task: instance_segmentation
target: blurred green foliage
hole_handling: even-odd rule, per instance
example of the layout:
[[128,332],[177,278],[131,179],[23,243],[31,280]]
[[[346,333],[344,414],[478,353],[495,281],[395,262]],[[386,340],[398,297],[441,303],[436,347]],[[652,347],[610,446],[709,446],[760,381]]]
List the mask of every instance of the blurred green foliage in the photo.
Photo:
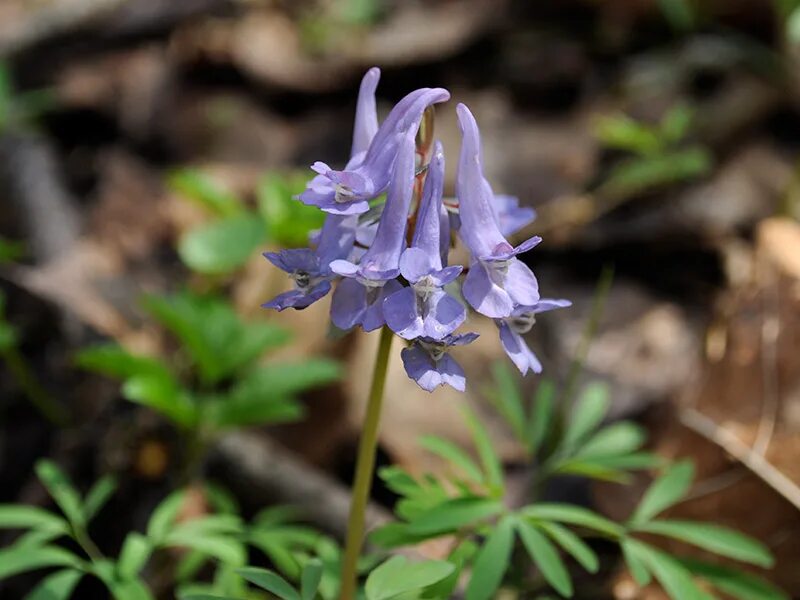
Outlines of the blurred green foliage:
[[53,107],[55,103],[55,98],[49,90],[35,90],[24,92],[17,92],[13,84],[10,70],[6,64],[0,61],[0,134],[11,129],[27,128],[32,126],[40,115]]
[[694,113],[688,106],[679,104],[667,112],[659,123],[653,125],[642,123],[624,115],[605,117],[598,120],[595,127],[595,135],[607,147],[624,152],[633,156],[621,160],[612,168],[607,177],[596,191],[597,195],[613,199],[625,199],[669,185],[695,179],[711,172],[712,158],[707,149],[698,145],[686,145],[685,140],[691,133]]
[[332,382],[340,376],[339,364],[326,359],[306,359],[302,361],[261,364],[261,359],[267,352],[280,348],[289,341],[289,333],[278,326],[261,321],[247,322],[241,319],[229,304],[218,298],[184,292],[167,297],[151,296],[145,299],[144,308],[154,319],[175,337],[179,344],[179,354],[169,367],[159,358],[132,354],[114,343],[83,349],[76,357],[78,366],[122,380],[122,396],[130,401],[147,406],[160,413],[181,429],[193,432],[207,442],[218,433],[233,428],[298,420],[304,413],[296,397],[304,391]]
[[270,173],[261,178],[257,188],[255,209],[250,208],[243,200],[220,186],[202,172],[192,169],[180,169],[168,177],[168,185],[176,192],[206,209],[210,216],[210,221],[186,233],[179,242],[178,253],[184,263],[195,272],[211,275],[229,274],[242,266],[263,244],[272,243],[281,247],[297,247],[307,245],[309,232],[322,226],[324,215],[314,207],[306,206],[294,198],[307,184],[307,176],[297,173],[284,174]]

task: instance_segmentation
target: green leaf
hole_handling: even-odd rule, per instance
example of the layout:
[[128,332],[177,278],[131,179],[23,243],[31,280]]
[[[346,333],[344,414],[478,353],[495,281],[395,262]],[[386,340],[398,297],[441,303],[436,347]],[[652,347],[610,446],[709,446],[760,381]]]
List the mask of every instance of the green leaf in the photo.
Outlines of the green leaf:
[[283,329],[264,322],[243,322],[230,305],[220,298],[182,293],[167,297],[150,296],[144,299],[144,309],[176,336],[181,342],[198,369],[202,383],[213,384],[248,367],[267,349],[283,345],[288,340],[288,333]]
[[423,448],[439,456],[450,463],[471,480],[479,483],[483,481],[484,477],[479,467],[465,451],[455,444],[441,437],[432,435],[427,435],[420,438],[419,445]]
[[317,594],[323,573],[323,563],[318,559],[310,559],[303,568],[301,576],[301,600],[314,600]]
[[539,384],[533,402],[532,408],[527,426],[527,434],[529,453],[534,454],[540,451],[544,444],[548,434],[551,430],[551,426],[555,412],[555,405],[556,389],[552,380],[544,379]]
[[514,530],[514,519],[508,516],[501,519],[489,535],[474,560],[471,577],[466,590],[466,600],[488,600],[493,597],[502,582],[505,573],[509,565],[513,548]]
[[490,437],[487,431],[474,412],[468,407],[465,404],[462,408],[464,417],[471,432],[481,463],[486,474],[486,478],[493,492],[498,496],[502,496],[504,485],[502,465],[500,460],[495,451]]
[[188,593],[184,594],[179,594],[179,600],[241,600],[240,598],[236,598],[229,596],[221,596],[212,594],[200,593]]
[[662,142],[657,133],[651,128],[636,121],[625,115],[602,117],[596,122],[594,132],[597,138],[606,146],[642,155],[652,155],[658,153],[662,148]]
[[617,538],[625,531],[621,526],[585,508],[573,505],[558,503],[538,503],[524,507],[520,512],[525,516],[540,521],[554,521],[584,527]]
[[301,600],[300,594],[284,579],[274,572],[263,569],[249,567],[236,570],[239,574],[253,584],[274,594],[283,600]]
[[629,539],[625,538],[621,540],[620,545],[625,562],[631,575],[636,583],[643,587],[651,583],[652,577],[644,561],[641,559],[636,546],[631,544]]
[[172,493],[168,496],[156,507],[151,516],[147,526],[146,534],[149,539],[156,544],[160,544],[174,525],[176,519],[185,499],[185,491],[179,490]]
[[658,0],[658,3],[664,16],[674,30],[680,32],[687,32],[694,28],[697,18],[693,6],[689,0]]
[[64,514],[71,523],[81,526],[85,523],[85,519],[80,496],[65,474],[56,464],[49,460],[41,460],[36,463],[35,469],[38,477]]
[[487,395],[510,426],[519,441],[526,443],[526,416],[518,383],[513,372],[505,361],[497,361],[492,366],[493,380],[494,386],[486,390]]
[[152,357],[133,354],[116,344],[100,344],[82,350],[75,355],[75,364],[82,368],[116,378],[125,379],[139,375],[160,375],[169,372],[163,364],[157,359]]
[[530,557],[539,568],[546,581],[560,594],[565,597],[571,597],[573,593],[573,586],[567,570],[554,545],[533,525],[522,518],[515,521],[517,531]]
[[204,553],[222,562],[235,566],[241,566],[247,563],[247,555],[244,545],[236,539],[225,535],[190,529],[175,529],[168,533],[161,545],[172,547],[183,547]]
[[127,535],[123,544],[117,564],[117,569],[120,576],[127,579],[137,576],[148,560],[152,551],[152,547],[148,538],[137,532],[132,532]]
[[701,522],[677,520],[658,520],[641,524],[636,530],[640,531],[660,535],[682,541],[720,555],[768,568],[773,566],[774,560],[768,549],[761,543],[739,532],[720,526]]
[[628,550],[634,553],[638,558],[654,576],[673,600],[711,600],[711,596],[702,590],[694,581],[689,571],[680,564],[677,560],[666,554],[638,541],[629,539],[627,542]]
[[543,531],[569,554],[585,569],[591,573],[597,573],[599,566],[599,561],[595,552],[578,536],[570,530],[563,526],[553,522],[541,521],[536,523],[537,527]]
[[451,574],[456,568],[449,563],[444,561],[409,562],[405,557],[395,556],[383,563],[370,573],[367,579],[365,590],[367,600],[387,600],[398,598],[404,594],[417,590],[421,590],[439,582]]
[[661,134],[666,141],[672,143],[676,143],[682,140],[687,134],[690,128],[694,116],[694,112],[690,107],[685,104],[678,104],[670,109],[663,118],[660,125]]
[[31,528],[62,532],[68,531],[68,524],[60,517],[48,511],[34,506],[11,504],[0,504],[0,528],[15,529]]
[[41,580],[37,586],[29,593],[25,596],[24,600],[66,600],[71,597],[72,593],[83,575],[81,571],[73,569],[64,569],[51,574]]
[[285,247],[303,247],[308,245],[308,236],[311,231],[322,227],[325,215],[315,207],[305,205],[293,198],[305,188],[308,178],[305,173],[289,176],[274,174],[267,175],[261,180],[257,189],[257,199],[259,212],[267,227],[269,237],[279,245]]
[[551,471],[554,473],[577,475],[603,481],[607,481],[621,483],[627,483],[630,476],[626,473],[617,469],[613,469],[593,462],[577,460],[570,460],[559,464]]
[[603,428],[598,431],[586,441],[575,454],[575,458],[591,458],[630,454],[638,450],[644,444],[646,437],[641,427],[629,422],[619,422]]
[[181,427],[190,428],[196,423],[199,416],[198,409],[188,394],[171,374],[165,376],[166,375],[137,375],[124,382],[121,390],[124,397],[129,401],[146,406],[162,414]]
[[562,447],[573,447],[584,440],[602,421],[606,414],[610,403],[608,386],[602,383],[596,382],[587,385],[573,411],[566,429],[562,443]]
[[66,550],[55,546],[22,546],[14,545],[0,550],[0,580],[25,572],[47,567],[69,567],[80,568],[81,562],[79,558]]
[[648,521],[677,502],[685,496],[689,490],[694,474],[694,467],[690,461],[682,461],[671,466],[658,478],[649,487],[629,521],[631,525],[636,526]]
[[188,168],[174,171],[167,177],[167,184],[171,190],[195,202],[221,216],[230,216],[242,212],[242,203],[240,199],[220,186],[207,175],[197,170]]
[[242,213],[228,216],[193,229],[182,237],[178,245],[178,254],[185,264],[194,271],[205,274],[227,274],[237,269],[253,256],[257,250],[266,240],[265,226],[259,217],[248,213]]
[[236,427],[298,420],[303,414],[303,407],[294,399],[295,395],[312,388],[322,386],[339,379],[341,375],[341,366],[333,361],[322,359],[309,359],[302,363],[266,365],[255,369],[239,380],[230,392],[212,406],[210,417],[217,427]]
[[84,509],[85,518],[87,522],[96,516],[96,515],[108,501],[117,489],[117,485],[114,477],[108,475],[103,477],[94,484],[85,497],[83,511]]
[[503,509],[502,503],[496,500],[476,497],[463,497],[454,499],[439,505],[428,511],[423,513],[408,524],[408,533],[422,535],[439,535],[456,531],[462,527],[470,525],[475,525],[488,518],[499,514]]
[[738,569],[730,568],[689,559],[678,561],[693,574],[710,583],[723,592],[739,600],[789,600],[789,595],[762,578]]
[[596,190],[596,194],[608,198],[628,198],[647,191],[697,178],[709,172],[713,164],[712,157],[706,149],[701,147],[691,147],[684,150],[679,150],[662,155],[643,158],[637,158],[622,162],[613,169],[604,183]]

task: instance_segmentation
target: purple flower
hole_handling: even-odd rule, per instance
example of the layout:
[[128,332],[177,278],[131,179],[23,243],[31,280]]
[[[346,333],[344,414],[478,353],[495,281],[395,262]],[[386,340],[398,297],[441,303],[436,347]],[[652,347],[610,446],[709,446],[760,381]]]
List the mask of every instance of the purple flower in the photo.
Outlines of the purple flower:
[[[416,133],[422,115],[428,106],[449,100],[449,92],[441,88],[423,88],[412,92],[397,103],[371,140],[365,154],[354,154],[343,171],[332,170],[327,164],[317,161],[311,168],[319,174],[312,179],[307,188],[298,198],[306,204],[315,205],[327,212],[337,214],[360,214],[369,211],[369,201],[382,193],[387,189],[402,140],[410,130]],[[365,76],[366,83],[362,83],[357,114],[371,117],[371,107],[374,102],[374,91],[380,71],[372,68]],[[361,147],[362,135],[354,136],[354,149]],[[361,128],[361,124],[357,122],[356,131]]]
[[359,324],[368,332],[384,324],[382,305],[386,297],[400,289],[402,285],[394,279],[400,274],[399,262],[405,241],[405,235],[415,173],[415,152],[414,139],[416,132],[410,129],[403,138],[393,172],[385,206],[374,240],[358,265],[346,260],[334,260],[330,266],[332,271],[348,279],[340,283],[333,297],[331,316],[335,325],[344,330]]
[[499,229],[497,216],[492,205],[495,196],[483,175],[481,161],[480,134],[474,118],[466,106],[460,103],[457,108],[458,118],[463,137],[456,181],[456,193],[459,203],[459,215],[461,223],[459,234],[471,252],[472,260],[463,287],[463,296],[477,311],[491,318],[509,317],[516,305],[532,306],[539,300],[538,284],[534,275],[527,266],[516,258],[518,254],[528,251],[542,240],[538,237],[533,237],[515,248],[508,242]]
[[465,391],[465,377],[463,369],[447,352],[450,347],[469,344],[479,336],[475,333],[449,335],[439,340],[428,338],[420,338],[414,341],[412,345],[401,351],[401,357],[408,377],[414,379],[421,388],[429,392],[442,385],[449,385],[459,391]]
[[400,272],[410,285],[394,293],[385,300],[383,309],[387,325],[400,336],[406,339],[421,337],[440,339],[456,330],[466,318],[466,310],[464,306],[442,289],[460,274],[462,267],[458,266],[443,268],[441,254],[441,228],[440,211],[444,178],[444,158],[442,146],[437,141],[428,170],[411,246],[402,253],[399,264]]
[[499,194],[495,196],[493,206],[494,207],[500,231],[504,236],[510,236],[516,233],[535,220],[536,216],[536,212],[533,208],[527,207],[519,207],[519,198],[509,195]]
[[317,247],[315,251],[309,248],[283,250],[279,252],[267,252],[263,255],[277,267],[288,273],[295,283],[295,289],[282,294],[261,306],[265,308],[273,308],[281,311],[287,308],[303,309],[326,295],[331,289],[331,281],[334,277],[329,265],[332,261],[348,257],[353,249],[357,217],[353,216],[328,215],[322,229],[317,238]]
[[535,305],[517,307],[509,317],[494,320],[499,329],[500,339],[505,352],[524,376],[530,370],[539,374],[542,370],[541,363],[525,341],[522,335],[530,331],[535,322],[535,315],[539,313],[570,306],[572,302],[562,299],[541,299]]

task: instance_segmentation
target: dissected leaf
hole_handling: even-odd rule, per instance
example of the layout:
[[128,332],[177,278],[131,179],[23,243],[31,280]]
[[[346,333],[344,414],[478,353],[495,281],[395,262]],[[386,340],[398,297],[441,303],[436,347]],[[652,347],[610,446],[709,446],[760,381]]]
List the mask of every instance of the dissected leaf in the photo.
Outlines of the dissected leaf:
[[239,574],[253,584],[274,594],[283,600],[301,600],[300,594],[284,579],[274,572],[263,569],[249,567],[236,570]]
[[596,573],[599,568],[599,560],[595,552],[578,536],[570,530],[563,526],[553,522],[543,521],[535,523],[536,525],[570,555],[585,569],[591,573]]
[[462,409],[469,428],[484,470],[488,484],[497,495],[502,495],[504,487],[502,464],[497,454],[487,431],[474,412],[465,405]]
[[42,579],[31,592],[26,595],[24,600],[66,600],[72,596],[72,593],[84,574],[80,571],[75,569],[64,569],[51,574]]
[[628,551],[633,553],[636,557],[653,575],[673,600],[711,600],[711,596],[701,589],[693,579],[689,571],[685,568],[675,559],[664,553],[638,541],[629,539],[627,543]]
[[296,200],[295,196],[304,190],[308,179],[304,173],[288,176],[277,174],[270,174],[262,178],[257,189],[257,199],[259,211],[267,227],[269,237],[281,246],[290,248],[307,246],[310,231],[322,227],[325,215],[315,207],[306,205]]
[[739,532],[713,524],[701,522],[672,520],[658,520],[645,523],[637,528],[641,531],[661,535],[682,541],[720,555],[768,568],[773,565],[774,560],[768,549],[761,543]]
[[555,407],[556,389],[554,383],[548,379],[543,379],[539,384],[535,394],[527,426],[527,434],[528,446],[530,454],[535,454],[540,451],[546,441],[547,435],[551,431],[551,427],[555,413]]
[[148,538],[136,532],[131,532],[126,537],[121,550],[117,564],[117,570],[121,577],[126,578],[132,578],[137,576],[148,560],[152,551],[152,547]]
[[641,559],[636,546],[627,539],[622,539],[620,545],[625,562],[631,575],[636,583],[643,587],[647,585],[651,582],[652,578],[651,574],[647,567],[646,563]]
[[537,503],[525,507],[520,511],[524,516],[532,518],[538,521],[553,521],[580,526],[614,537],[620,536],[623,531],[622,527],[590,510],[579,506],[559,503]]
[[562,446],[567,447],[573,447],[582,441],[601,423],[607,412],[610,401],[608,385],[594,381],[585,388],[572,412],[563,437]]
[[81,560],[73,554],[62,548],[54,546],[24,546],[14,545],[0,550],[0,579],[4,579],[21,573],[47,567],[67,567],[80,568],[82,564]]
[[510,426],[514,433],[521,442],[526,443],[526,417],[519,386],[513,372],[505,361],[499,361],[492,364],[493,381],[494,385],[485,392],[489,397]]
[[383,563],[370,573],[367,579],[365,590],[367,600],[390,600],[412,591],[421,590],[442,580],[448,576],[454,571],[455,567],[448,562],[440,561],[411,562],[403,556],[395,556]]
[[162,541],[173,526],[185,499],[185,491],[179,490],[172,493],[168,496],[156,507],[151,516],[147,526],[147,537],[157,545]]
[[617,422],[599,430],[582,445],[575,455],[576,458],[591,458],[630,454],[638,450],[644,444],[646,436],[641,427],[629,422]]
[[56,503],[70,522],[81,526],[85,523],[85,519],[80,496],[64,472],[53,462],[49,460],[41,460],[36,463],[35,469],[38,477]]
[[420,446],[444,459],[460,470],[462,474],[466,476],[473,481],[480,483],[484,478],[483,474],[478,466],[467,453],[455,444],[441,437],[432,435],[427,435],[420,438],[419,442]]
[[639,525],[649,520],[674,504],[684,497],[690,488],[694,473],[694,468],[691,462],[683,461],[675,464],[670,467],[658,478],[649,487],[630,519],[631,525]]
[[487,518],[499,514],[503,509],[502,503],[496,500],[476,497],[466,497],[464,498],[457,498],[441,504],[428,511],[423,513],[408,524],[408,532],[412,534],[433,536],[456,531],[462,527],[470,525],[476,525]]
[[48,511],[38,507],[14,504],[0,504],[0,528],[18,529],[27,528],[42,529],[57,532],[66,532],[68,529],[68,524],[60,517]]
[[301,600],[313,600],[316,596],[323,574],[323,565],[321,561],[317,559],[312,559],[306,563],[301,574]]
[[789,600],[789,595],[762,578],[750,573],[741,570],[694,560],[680,560],[681,564],[692,573],[710,583],[723,592],[738,600]]
[[560,594],[565,597],[571,597],[573,592],[573,586],[568,572],[555,547],[534,525],[523,519],[517,519],[515,523],[517,531],[530,557],[540,570],[546,581]]
[[509,565],[513,548],[514,532],[514,521],[512,517],[506,516],[500,520],[495,528],[490,532],[481,548],[478,552],[473,563],[472,572],[466,591],[466,600],[488,600],[492,598],[501,584],[506,571]]
[[102,509],[117,489],[117,485],[114,477],[108,475],[103,477],[95,483],[86,495],[84,502],[84,512],[86,520],[89,521]]

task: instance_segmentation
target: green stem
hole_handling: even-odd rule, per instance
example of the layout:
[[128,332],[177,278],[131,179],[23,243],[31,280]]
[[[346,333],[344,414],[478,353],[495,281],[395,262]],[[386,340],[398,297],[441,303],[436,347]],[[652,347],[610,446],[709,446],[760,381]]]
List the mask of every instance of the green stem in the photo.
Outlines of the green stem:
[[371,388],[358,450],[355,478],[353,485],[350,512],[342,570],[341,588],[339,596],[340,600],[354,600],[356,596],[357,582],[357,565],[364,539],[365,519],[366,508],[369,499],[375,464],[379,425],[390,350],[393,334],[385,325],[381,331],[378,351],[374,367]]

